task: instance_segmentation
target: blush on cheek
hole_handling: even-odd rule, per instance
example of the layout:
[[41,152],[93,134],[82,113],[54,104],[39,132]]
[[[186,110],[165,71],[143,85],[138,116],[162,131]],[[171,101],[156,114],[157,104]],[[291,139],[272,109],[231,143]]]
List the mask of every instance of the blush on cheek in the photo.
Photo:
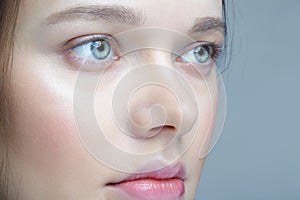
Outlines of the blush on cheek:
[[46,109],[35,109],[31,107],[27,109],[19,109],[14,122],[14,133],[13,131],[14,144],[17,151],[16,153],[20,160],[23,162],[36,172],[45,173],[54,173],[63,169],[65,165],[69,165],[81,156],[84,152],[76,131],[75,124],[72,116],[72,112],[59,109],[50,111]]
[[67,152],[77,141],[77,135],[75,131],[76,130],[74,126],[73,120],[66,116],[63,116],[61,113],[55,116],[47,116],[43,119],[40,118],[35,124],[31,124],[33,129],[31,134],[33,138],[36,137],[37,141],[37,145],[41,148],[45,148],[50,151],[52,155],[58,156],[58,155],[62,156],[63,152]]
[[46,62],[41,62],[42,66],[37,64],[41,64],[35,60],[29,60],[23,64],[21,58],[23,53],[17,51],[14,63],[15,67],[12,72],[12,109],[11,130],[12,146],[18,159],[25,163],[33,170],[44,171],[54,171],[58,169],[68,162],[72,162],[80,157],[85,152],[80,142],[76,129],[73,112],[72,104],[74,81],[76,77],[72,74],[66,74],[64,70],[40,70],[48,67]]

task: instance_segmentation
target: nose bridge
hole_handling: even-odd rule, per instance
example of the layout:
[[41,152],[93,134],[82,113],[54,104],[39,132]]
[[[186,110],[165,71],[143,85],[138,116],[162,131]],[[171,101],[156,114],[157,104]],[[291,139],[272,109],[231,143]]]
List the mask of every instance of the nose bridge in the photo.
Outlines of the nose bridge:
[[197,108],[195,99],[193,98],[193,94],[188,94],[193,91],[189,88],[188,88],[185,80],[175,70],[172,64],[171,55],[169,52],[158,50],[150,50],[148,49],[138,53],[143,53],[142,57],[143,63],[152,63],[146,66],[148,69],[142,75],[152,80],[138,87],[132,94],[129,103],[129,112],[130,121],[132,121],[128,127],[131,133],[135,136],[144,138],[151,137],[159,133],[163,134],[165,128],[171,130],[175,133],[185,133],[193,127],[197,117]]
[[129,54],[130,64],[133,65],[137,66],[146,65],[150,65],[148,64],[155,65],[159,65],[167,67],[173,68],[172,63],[172,55],[171,51],[167,49],[152,48],[148,47],[150,48],[140,49],[136,50],[125,56],[128,56]]
[[144,60],[146,63],[150,63],[160,65],[167,67],[172,67],[171,51],[170,53],[169,50],[159,49],[144,49],[139,52],[145,56],[142,58],[146,59]]

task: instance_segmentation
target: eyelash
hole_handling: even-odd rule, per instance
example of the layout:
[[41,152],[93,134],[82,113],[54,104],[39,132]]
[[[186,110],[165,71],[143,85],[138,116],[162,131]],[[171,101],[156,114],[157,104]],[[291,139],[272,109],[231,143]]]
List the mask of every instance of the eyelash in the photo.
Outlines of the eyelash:
[[[71,60],[72,64],[77,64],[75,65],[81,66],[88,65],[90,70],[95,70],[99,69],[99,66],[103,66],[100,68],[106,67],[113,63],[115,61],[119,60],[120,58],[118,55],[118,45],[117,41],[114,40],[113,37],[107,34],[103,34],[99,35],[92,35],[82,36],[68,41],[62,45],[62,49],[63,53],[67,56],[67,59]],[[108,42],[110,46],[112,54],[110,59],[100,60],[94,60],[87,58],[81,57],[81,56],[74,53],[74,49],[87,44],[92,43],[90,42],[100,41],[100,40]],[[87,71],[89,71],[87,69],[83,69]]]
[[203,63],[194,63],[190,61],[192,60],[187,60],[185,63],[189,65],[196,65],[194,66],[200,65],[209,66],[217,61],[220,56],[222,52],[222,46],[215,43],[207,42],[197,42],[189,45],[180,52],[184,52],[182,53],[181,53],[176,56],[176,61],[183,62],[184,62],[184,60],[183,55],[184,55],[194,50],[199,47],[205,48],[206,46],[209,50],[209,57],[207,62]]
[[[63,44],[63,50],[68,59],[73,63],[73,62],[80,67],[85,65],[89,66],[88,68],[83,70],[97,70],[105,68],[112,64],[114,62],[120,59],[118,48],[119,50],[119,46],[117,42],[111,35],[105,34],[97,35],[91,35],[83,36],[70,40]],[[214,43],[204,42],[197,42],[189,45],[181,51],[182,53],[176,55],[175,61],[186,65],[201,66],[211,66],[218,59],[220,55],[222,50],[221,46]],[[74,49],[78,48],[85,45],[96,41],[106,41],[111,49],[110,53],[114,54],[109,56],[112,57],[107,59],[102,60],[92,59],[82,57],[74,52]],[[182,56],[194,51],[194,53],[196,48],[204,48],[206,47],[209,51],[209,56],[208,60],[204,63],[192,63]]]

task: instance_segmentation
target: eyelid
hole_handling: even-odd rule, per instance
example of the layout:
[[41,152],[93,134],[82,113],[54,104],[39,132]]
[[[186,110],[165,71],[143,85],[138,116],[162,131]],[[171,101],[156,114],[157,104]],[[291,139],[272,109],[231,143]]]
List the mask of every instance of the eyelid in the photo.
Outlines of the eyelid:
[[[87,71],[95,71],[107,68],[109,66],[120,58],[119,56],[120,52],[118,43],[116,39],[112,36],[108,34],[88,34],[90,35],[85,35],[71,39],[66,42],[65,42],[60,46],[59,51],[60,54],[64,55],[66,61],[70,63],[71,69],[77,69],[82,67],[83,66],[82,70]],[[109,59],[102,60],[98,60],[88,59],[80,56],[73,52],[73,49],[97,40],[105,40],[109,42],[113,53],[113,57]],[[83,67],[84,66],[89,66],[87,67]]]
[[209,42],[205,42],[197,41],[198,42],[191,43],[187,45],[183,48],[181,50],[177,51],[178,55],[182,55],[195,48],[200,46],[204,46],[206,45],[210,47],[213,46],[217,46],[213,43]]
[[214,62],[216,58],[221,50],[221,45],[212,42],[208,42],[196,41],[198,42],[187,44],[184,48],[179,51],[177,51],[176,55],[175,60],[179,57],[180,57],[199,46],[208,46],[211,51],[210,54],[211,59],[212,59]]
[[114,37],[109,34],[88,34],[90,35],[85,35],[74,38],[67,41],[60,45],[60,51],[64,52],[72,49],[83,44],[97,40],[105,39],[109,41],[110,42],[113,49],[115,50],[119,45],[116,39],[114,39]]

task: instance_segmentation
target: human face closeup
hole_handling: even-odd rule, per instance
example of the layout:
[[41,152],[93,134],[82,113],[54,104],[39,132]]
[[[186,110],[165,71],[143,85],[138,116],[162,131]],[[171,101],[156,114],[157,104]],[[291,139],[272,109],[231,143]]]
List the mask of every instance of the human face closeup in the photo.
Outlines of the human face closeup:
[[223,42],[224,31],[222,25],[222,0],[159,0],[71,0],[24,0],[21,4],[17,23],[11,84],[12,103],[9,144],[11,169],[10,196],[18,195],[19,199],[26,200],[121,199],[193,199],[205,159],[199,159],[199,152],[207,150],[214,120],[218,94],[215,58]]

